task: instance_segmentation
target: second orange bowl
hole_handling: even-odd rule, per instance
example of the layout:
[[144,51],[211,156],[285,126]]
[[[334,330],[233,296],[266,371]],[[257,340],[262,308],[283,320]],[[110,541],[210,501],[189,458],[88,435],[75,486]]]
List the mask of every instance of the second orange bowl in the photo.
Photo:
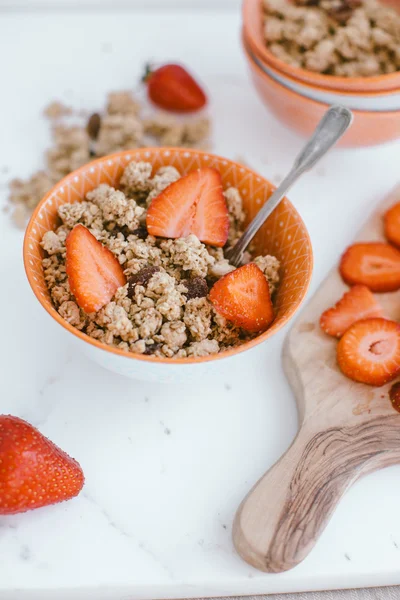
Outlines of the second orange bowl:
[[[334,90],[341,92],[367,92],[400,91],[400,71],[390,74],[379,75],[370,77],[354,77],[348,78],[321,74],[301,68],[294,67],[276,57],[266,46],[263,35],[263,17],[262,10],[263,0],[243,0],[242,10],[243,26],[247,42],[252,54],[258,57],[261,62],[297,80],[321,89]],[[380,0],[385,4],[398,8],[399,4],[398,0]]]
[[[245,39],[243,39],[244,50],[253,83],[262,101],[274,114],[280,121],[302,136],[309,137],[330,105],[312,99],[290,89],[276,80],[264,70],[258,60],[251,52]],[[353,110],[354,120],[352,125],[338,144],[343,147],[365,147],[385,143],[400,138],[400,111],[363,111]]]

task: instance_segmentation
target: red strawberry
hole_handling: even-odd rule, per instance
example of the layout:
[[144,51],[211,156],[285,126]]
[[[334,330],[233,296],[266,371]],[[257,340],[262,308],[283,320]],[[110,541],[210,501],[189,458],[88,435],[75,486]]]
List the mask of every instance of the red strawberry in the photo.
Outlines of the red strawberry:
[[343,295],[343,297],[337,302],[335,306],[325,311],[321,316],[320,321],[320,325],[323,331],[329,335],[340,338],[349,327],[355,322],[363,319],[382,316],[382,310],[371,292],[366,286],[360,285],[356,285]]
[[372,292],[387,292],[394,291],[400,288],[400,252],[388,244],[380,242],[372,242],[368,243],[358,243],[349,247],[342,256],[339,269],[343,279],[349,285],[359,284],[366,285]]
[[207,101],[205,93],[191,75],[182,66],[175,64],[167,64],[153,71],[148,66],[144,78],[147,85],[147,90],[148,96],[153,103],[164,109],[176,112],[191,112],[196,111],[204,107]]
[[122,268],[114,254],[97,240],[86,227],[78,223],[69,234],[66,241],[66,269],[71,290],[79,306],[87,313],[96,312],[111,300],[117,289],[127,282]]
[[253,262],[227,274],[215,283],[210,292],[210,299],[217,311],[228,320],[250,332],[261,332],[266,330],[274,319],[274,313],[267,281],[261,270]]
[[394,379],[400,372],[400,325],[396,322],[380,318],[373,318],[355,322],[345,333],[339,342],[337,348],[337,358],[340,369],[346,376],[355,381],[376,386],[380,386]]
[[385,213],[384,218],[384,227],[385,235],[389,242],[393,244],[398,247],[400,247],[400,203],[398,203],[393,206]]
[[191,233],[195,234],[202,242],[221,247],[225,245],[228,236],[229,224],[229,214],[223,193],[222,182],[220,174],[216,169],[208,167],[194,171],[172,183],[159,194],[151,203],[147,213],[146,222],[148,232],[154,236],[173,238],[185,237]]
[[400,382],[395,382],[391,387],[389,391],[389,396],[392,403],[394,409],[400,412]]
[[53,504],[70,499],[78,494],[84,485],[84,476],[80,465],[30,424],[17,417],[0,415],[0,514],[5,515],[13,514]]

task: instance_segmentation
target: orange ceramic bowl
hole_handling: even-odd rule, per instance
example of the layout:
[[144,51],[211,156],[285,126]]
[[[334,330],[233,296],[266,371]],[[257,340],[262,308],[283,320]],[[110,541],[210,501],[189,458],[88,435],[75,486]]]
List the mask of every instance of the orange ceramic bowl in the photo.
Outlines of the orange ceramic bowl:
[[265,73],[286,87],[302,95],[322,103],[329,104],[339,104],[353,110],[381,112],[400,110],[400,90],[395,91],[365,92],[338,91],[331,89],[318,88],[312,84],[296,79],[290,75],[279,71],[274,67],[265,63],[257,56],[252,51],[243,30],[244,44],[252,58]]
[[[243,42],[246,57],[253,83],[262,101],[274,114],[280,121],[301,135],[309,137],[328,108],[329,104],[317,101],[292,90],[276,80],[262,69],[256,58],[251,54],[245,42]],[[362,147],[380,144],[398,139],[400,135],[400,111],[367,111],[353,110],[354,118],[353,124],[337,145],[344,147]]]
[[[356,77],[352,78],[324,75],[290,65],[274,56],[269,50],[264,42],[263,29],[263,13],[262,8],[263,0],[243,0],[242,11],[244,34],[250,51],[264,63],[273,67],[277,70],[298,80],[312,85],[317,88],[330,89],[345,92],[378,92],[387,90],[400,91],[400,71],[395,73],[370,77]],[[399,5],[398,0],[380,0],[398,9]]]
[[26,231],[24,243],[24,263],[29,282],[36,297],[47,312],[90,357],[105,367],[133,378],[161,381],[181,381],[208,374],[211,365],[224,363],[271,337],[288,322],[300,306],[304,298],[310,282],[313,264],[312,248],[306,227],[292,204],[286,198],[269,218],[255,238],[255,245],[257,254],[273,254],[281,261],[281,281],[275,299],[276,317],[271,327],[264,333],[238,347],[213,356],[194,358],[166,359],[135,354],[108,346],[90,337],[68,324],[53,307],[45,281],[41,262],[43,257],[40,241],[47,230],[56,228],[58,222],[57,209],[61,204],[81,201],[88,192],[103,182],[117,187],[123,170],[130,161],[150,161],[155,169],[165,165],[173,165],[183,174],[208,165],[217,168],[222,176],[224,187],[237,186],[242,195],[248,220],[252,219],[274,190],[271,183],[249,168],[218,156],[195,150],[170,148],[147,148],[117,153],[94,161],[72,173],[62,180],[44,197],[33,214]]

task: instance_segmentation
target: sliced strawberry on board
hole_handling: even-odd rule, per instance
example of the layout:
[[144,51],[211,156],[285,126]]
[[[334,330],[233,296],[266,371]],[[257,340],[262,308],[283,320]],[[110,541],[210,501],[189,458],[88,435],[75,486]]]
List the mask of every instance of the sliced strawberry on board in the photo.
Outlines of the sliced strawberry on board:
[[266,330],[275,318],[268,284],[262,271],[252,262],[229,273],[216,282],[210,292],[210,299],[217,312],[236,325],[250,332],[261,332]]
[[52,442],[44,436],[34,427],[20,418],[8,415],[0,415],[0,515],[7,515],[14,514],[56,503],[70,499],[80,492],[84,483],[84,476],[80,465]]
[[78,223],[70,232],[66,240],[66,270],[71,291],[80,307],[87,313],[96,312],[111,300],[117,289],[127,282],[122,268],[114,254],[94,237],[87,228]]
[[331,308],[327,310],[321,315],[320,322],[321,329],[329,335],[340,338],[351,325],[356,322],[363,319],[382,316],[382,309],[371,292],[366,286],[360,285],[356,285],[343,295],[343,297]]
[[395,382],[391,387],[389,391],[389,396],[392,403],[394,409],[398,412],[400,412],[400,382]]
[[385,213],[384,218],[384,229],[385,235],[388,241],[398,247],[400,247],[400,202],[393,206]]
[[360,284],[368,287],[371,291],[380,293],[394,291],[400,289],[400,251],[388,244],[381,242],[371,242],[369,243],[358,243],[349,247],[342,256],[339,268],[342,277],[345,282],[350,285]]
[[172,183],[153,199],[148,210],[146,220],[147,229],[150,235],[161,237],[174,238],[185,237],[192,233],[198,237],[200,241],[219,247],[224,246],[228,238],[229,224],[229,215],[223,191],[220,173],[214,168],[207,167],[192,172]]
[[397,377],[400,372],[400,324],[381,318],[374,318],[355,322],[345,333],[339,342],[337,348],[337,358],[340,369],[346,376],[355,381],[376,386],[381,386]]
[[180,65],[174,64],[166,64],[153,71],[147,66],[144,80],[147,86],[147,91],[149,99],[158,106],[166,110],[177,112],[191,112],[196,111],[204,107],[207,102],[207,98],[203,90],[185,68]]

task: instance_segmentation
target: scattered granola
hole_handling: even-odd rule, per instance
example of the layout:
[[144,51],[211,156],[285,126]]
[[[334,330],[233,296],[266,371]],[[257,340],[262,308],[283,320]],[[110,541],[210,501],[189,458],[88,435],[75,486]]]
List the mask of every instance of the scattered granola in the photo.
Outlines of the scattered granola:
[[[161,191],[169,183],[179,178],[180,174],[172,167],[162,167],[153,173],[151,163],[131,162],[125,169],[119,190],[104,184],[89,192],[81,202],[60,206],[58,213],[62,224],[55,230],[44,233],[41,244],[45,254],[43,261],[44,276],[55,307],[61,316],[71,324],[91,337],[111,346],[135,353],[171,358],[207,356],[241,344],[253,335],[230,322],[216,311],[209,298],[209,289],[222,275],[235,269],[224,256],[224,248],[216,248],[202,243],[192,234],[184,238],[174,239],[157,238],[146,233],[145,218],[150,196]],[[66,238],[74,226],[78,223],[88,228],[92,235],[116,256],[126,278],[126,284],[118,288],[111,300],[96,312],[86,315],[71,292],[66,270]],[[225,192],[230,219],[230,237],[226,249],[241,235],[244,225],[244,215],[242,199],[237,188],[229,188]],[[273,256],[260,256],[253,259],[263,273],[273,294],[279,282],[279,261]]]
[[[51,102],[44,111],[45,116],[50,119],[52,126],[52,146],[45,154],[45,167],[26,180],[15,179],[9,183],[9,200],[13,205],[12,219],[18,228],[24,228],[31,212],[46,193],[63,177],[91,160],[117,151],[147,146],[207,147],[210,131],[210,120],[204,116],[191,116],[184,119],[160,112],[150,116],[146,115],[146,109],[129,91],[111,92],[108,96],[106,110],[102,113],[93,113],[88,118],[57,101]],[[180,175],[171,166],[159,171],[158,179],[153,183],[153,196],[149,196],[149,201]],[[137,192],[148,192],[148,190],[140,190],[140,181],[136,179]],[[123,190],[132,193],[132,189]]]
[[27,180],[17,179],[12,180],[9,185],[9,199],[15,206],[12,214],[12,218],[15,224],[20,228],[24,228],[27,220],[30,213],[46,193],[50,190],[54,183],[48,174],[43,171],[38,171]]
[[49,176],[52,181],[57,181],[86,163],[90,160],[89,139],[86,130],[77,126],[68,126],[60,124],[53,127],[53,138],[55,143],[54,147],[47,151],[47,169]]
[[44,114],[47,118],[56,120],[66,116],[71,115],[73,111],[72,111],[71,107],[69,107],[58,101],[53,101],[44,109]]
[[186,121],[177,120],[176,118],[168,114],[163,113],[159,113],[154,116],[144,121],[144,132],[159,139],[159,145],[168,146],[196,147],[209,137],[210,130],[210,120],[204,117],[200,117]]
[[400,16],[399,12],[377,0],[298,0],[294,3],[290,0],[264,0],[264,33],[266,44],[275,56],[293,66],[329,75],[348,77],[364,77],[390,73],[400,70]]

